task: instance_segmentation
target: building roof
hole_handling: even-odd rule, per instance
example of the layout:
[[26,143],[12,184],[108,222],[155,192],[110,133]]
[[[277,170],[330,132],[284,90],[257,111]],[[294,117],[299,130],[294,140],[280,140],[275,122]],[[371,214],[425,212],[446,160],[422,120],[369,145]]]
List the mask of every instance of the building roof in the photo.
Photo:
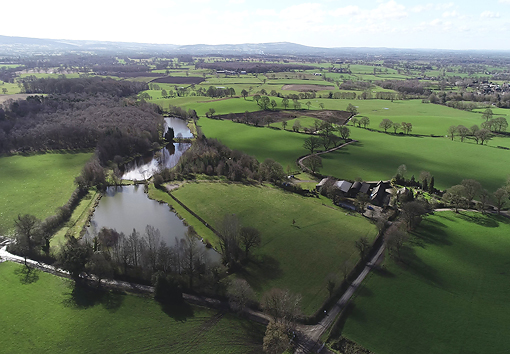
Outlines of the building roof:
[[327,182],[328,178],[324,178],[315,186],[320,187],[322,186]]
[[336,187],[338,188],[343,192],[347,193],[351,187],[353,183],[345,181],[341,180],[343,181],[337,181],[335,184]]
[[370,184],[363,182],[362,183],[360,190],[361,193],[368,193],[368,192],[370,188]]
[[351,188],[352,189],[358,190],[359,191],[361,189],[362,185],[362,183],[358,181],[354,182]]

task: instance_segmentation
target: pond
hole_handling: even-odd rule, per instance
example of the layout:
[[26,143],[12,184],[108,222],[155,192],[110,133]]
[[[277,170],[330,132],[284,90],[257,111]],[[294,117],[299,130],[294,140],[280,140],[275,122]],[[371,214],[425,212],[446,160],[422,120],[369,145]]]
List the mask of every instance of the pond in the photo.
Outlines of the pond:
[[[175,245],[177,239],[183,239],[187,228],[174,212],[172,212],[167,204],[162,203],[149,199],[145,193],[143,185],[132,185],[130,186],[108,187],[106,192],[100,201],[91,220],[91,226],[87,228],[85,239],[92,239],[102,227],[107,227],[123,233],[127,236],[135,229],[143,235],[147,225],[151,225],[160,231],[162,240],[169,246]],[[220,256],[215,250],[206,248],[204,244],[200,243],[200,247],[205,250],[208,257],[211,261],[220,261]]]
[[[122,179],[138,181],[147,179],[162,169],[175,167],[183,153],[192,145],[189,143],[172,143],[174,144],[169,144],[161,150],[153,152],[145,156],[139,157],[124,166],[123,171]],[[177,118],[165,118],[165,134],[169,127],[173,127],[175,137],[181,137],[187,139],[192,138],[193,135],[187,126],[184,120]]]
[[[85,239],[92,239],[102,227],[111,228],[128,236],[135,228],[142,236],[145,232],[147,224],[159,230],[163,241],[169,246],[175,245],[177,241],[184,238],[187,228],[175,213],[171,211],[169,205],[149,199],[145,193],[143,185],[133,185],[129,186],[108,187],[105,194],[101,199],[91,219],[91,226],[86,229]],[[170,168],[176,165],[182,155],[192,144],[186,143],[173,143],[158,152],[156,152],[145,158],[139,158],[126,166],[122,179],[139,180],[147,179],[162,168]],[[172,126],[176,137],[189,138],[193,137],[184,120],[176,118],[165,118],[167,128]],[[220,256],[215,250],[206,248],[204,244],[200,243],[200,247],[211,261],[220,262]]]

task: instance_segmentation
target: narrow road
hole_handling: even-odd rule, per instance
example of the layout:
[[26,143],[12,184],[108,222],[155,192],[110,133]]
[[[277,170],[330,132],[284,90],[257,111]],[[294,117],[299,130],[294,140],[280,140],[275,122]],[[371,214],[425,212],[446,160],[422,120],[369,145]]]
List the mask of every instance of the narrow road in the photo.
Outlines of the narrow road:
[[[376,253],[367,264],[357,278],[352,283],[340,299],[334,305],[323,319],[316,325],[307,325],[298,326],[298,330],[300,334],[298,337],[298,343],[296,353],[299,354],[316,352],[324,346],[320,341],[320,338],[333,323],[342,310],[344,309],[352,296],[361,284],[362,282],[379,260],[384,250],[384,242],[379,248]],[[321,352],[328,349],[323,349]]]

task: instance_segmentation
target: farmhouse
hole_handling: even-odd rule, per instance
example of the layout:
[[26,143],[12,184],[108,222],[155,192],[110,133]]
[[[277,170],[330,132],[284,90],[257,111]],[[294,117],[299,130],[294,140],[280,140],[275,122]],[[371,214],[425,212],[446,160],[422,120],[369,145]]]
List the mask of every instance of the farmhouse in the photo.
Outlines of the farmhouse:
[[371,195],[370,196],[370,201],[375,205],[381,206],[385,206],[389,204],[390,198],[390,194],[387,189],[391,189],[391,187],[388,183],[381,181],[379,181],[376,186],[372,191]]
[[349,191],[352,185],[352,183],[347,181],[341,180],[343,181],[338,181],[335,183],[335,187],[336,187],[342,191],[343,193],[347,194]]
[[369,192],[370,188],[370,184],[363,182],[355,181],[357,182],[354,182],[349,192],[349,196],[352,197],[356,197],[358,193],[362,193],[366,194]]

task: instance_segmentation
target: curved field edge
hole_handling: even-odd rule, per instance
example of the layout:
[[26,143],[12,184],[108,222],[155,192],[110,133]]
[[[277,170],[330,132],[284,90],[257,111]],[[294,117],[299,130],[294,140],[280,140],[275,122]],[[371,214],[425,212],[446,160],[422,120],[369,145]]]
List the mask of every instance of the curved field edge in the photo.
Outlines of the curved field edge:
[[113,292],[102,292],[94,289],[84,290],[77,289],[71,281],[38,271],[32,270],[32,275],[27,276],[22,265],[6,262],[0,264],[0,279],[2,286],[0,297],[2,308],[0,315],[0,345],[2,352],[15,353],[27,352],[48,353],[62,352],[85,353],[137,353],[141,352],[162,353],[176,352],[197,353],[227,353],[236,354],[261,353],[264,327],[229,314],[220,314],[215,311],[193,306],[189,306],[165,311],[153,299]]
[[209,183],[186,184],[173,192],[175,196],[212,226],[216,228],[226,214],[236,214],[241,219],[243,226],[251,226],[260,230],[262,238],[262,245],[253,252],[253,260],[237,276],[245,278],[259,295],[273,287],[286,288],[295,293],[299,293],[303,296],[302,307],[305,315],[312,315],[328,297],[327,278],[330,274],[335,274],[340,281],[343,276],[341,270],[347,260],[352,268],[360,258],[354,243],[357,239],[364,236],[373,241],[377,233],[374,225],[360,215],[346,213],[338,208],[323,204],[321,199],[304,197],[267,186],[249,186],[237,184]]
[[506,335],[510,313],[507,295],[510,291],[508,265],[508,255],[510,251],[510,220],[502,217],[469,212],[458,214],[451,212],[439,212],[426,218],[413,237],[414,246],[405,254],[410,266],[398,265],[390,259],[386,259],[382,272],[373,273],[360,290],[354,301],[354,308],[346,320],[342,334],[377,354],[465,352],[463,353],[492,353],[505,352],[510,344],[510,338]]
[[90,153],[49,153],[27,156],[18,156],[0,157],[0,234],[8,233],[14,229],[14,220],[19,213],[26,214],[32,214],[41,219],[45,218],[55,213],[56,209],[66,203],[76,187],[74,183],[75,177],[79,175],[83,167],[93,154]]

